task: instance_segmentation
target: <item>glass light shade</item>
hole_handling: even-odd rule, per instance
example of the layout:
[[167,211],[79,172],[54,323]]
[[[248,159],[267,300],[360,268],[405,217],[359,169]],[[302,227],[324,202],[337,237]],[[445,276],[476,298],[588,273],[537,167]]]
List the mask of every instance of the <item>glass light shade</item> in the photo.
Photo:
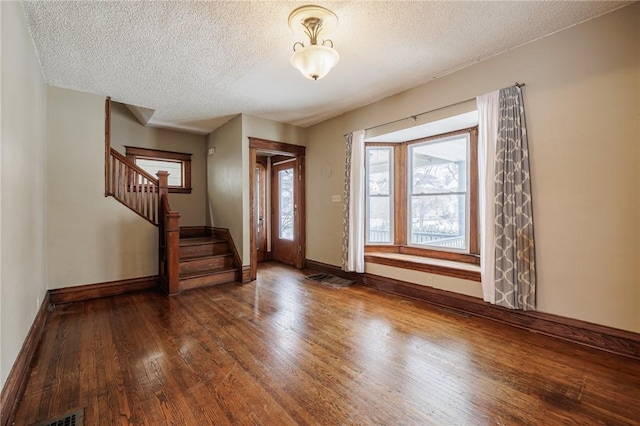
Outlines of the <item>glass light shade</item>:
[[328,73],[339,61],[339,55],[337,51],[331,47],[319,45],[311,45],[294,52],[290,60],[291,64],[306,77],[310,79],[317,80],[325,77]]

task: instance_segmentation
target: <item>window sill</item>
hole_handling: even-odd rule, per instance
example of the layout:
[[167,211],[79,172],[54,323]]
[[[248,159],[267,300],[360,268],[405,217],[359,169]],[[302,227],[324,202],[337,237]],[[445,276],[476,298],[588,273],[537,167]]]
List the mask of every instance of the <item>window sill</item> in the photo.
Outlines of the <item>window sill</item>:
[[380,252],[367,252],[365,255],[365,262],[413,270],[463,279],[480,282],[480,266],[472,264],[459,262],[448,260],[436,259],[419,256],[396,253]]
[[173,187],[168,187],[168,192],[171,193],[191,194],[192,190],[191,188]]

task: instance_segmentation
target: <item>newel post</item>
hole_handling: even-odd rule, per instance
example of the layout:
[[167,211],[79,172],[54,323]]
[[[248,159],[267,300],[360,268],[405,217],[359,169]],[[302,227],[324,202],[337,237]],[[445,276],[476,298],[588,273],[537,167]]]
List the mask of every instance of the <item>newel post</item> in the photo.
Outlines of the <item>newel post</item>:
[[160,268],[161,282],[165,283],[165,290],[170,294],[177,294],[179,291],[179,251],[180,229],[179,220],[180,216],[179,212],[169,211],[168,204],[163,202],[163,196],[168,196],[168,177],[169,173],[166,171],[160,171],[156,174],[159,184],[158,194],[159,230]]
[[168,293],[171,294],[177,294],[179,291],[179,249],[180,231],[179,220],[180,216],[179,212],[170,211],[166,215],[166,235],[167,257]]
[[161,208],[161,204],[162,196],[164,195],[168,195],[168,176],[170,174],[166,171],[159,171],[155,174],[158,178],[159,184],[158,205],[159,209]]

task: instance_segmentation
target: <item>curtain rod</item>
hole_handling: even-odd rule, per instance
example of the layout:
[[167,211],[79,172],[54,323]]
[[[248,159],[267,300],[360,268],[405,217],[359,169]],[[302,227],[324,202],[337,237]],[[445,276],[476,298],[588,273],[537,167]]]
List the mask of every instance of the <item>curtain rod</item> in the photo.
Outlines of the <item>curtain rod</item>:
[[[365,131],[372,130],[377,128],[382,127],[399,122],[412,118],[416,121],[418,117],[427,114],[447,108],[461,104],[471,101],[475,99],[475,97],[467,99],[455,103],[440,107],[427,111],[421,113],[398,119],[381,124],[377,125],[364,129]],[[515,82],[514,86],[523,87],[527,84]],[[346,137],[349,133],[342,135]]]

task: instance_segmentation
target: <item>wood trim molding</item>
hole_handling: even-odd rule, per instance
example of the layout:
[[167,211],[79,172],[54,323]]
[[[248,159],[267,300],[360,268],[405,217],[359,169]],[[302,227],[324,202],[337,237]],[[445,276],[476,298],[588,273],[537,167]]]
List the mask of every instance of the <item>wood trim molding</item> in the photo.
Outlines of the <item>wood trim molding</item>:
[[308,269],[324,273],[329,274],[354,281],[358,283],[363,283],[363,279],[366,274],[352,272],[348,272],[343,270],[339,267],[332,265],[320,262],[307,259],[305,269]]
[[105,171],[104,169],[105,177],[105,197],[113,195],[109,190],[110,174],[111,141],[111,98],[107,97],[105,101]]
[[424,286],[366,273],[362,282],[366,286],[390,293],[409,297],[452,310],[496,321],[533,332],[589,347],[635,359],[640,360],[640,334],[578,320],[545,313],[528,311],[517,311],[489,304],[477,298]]
[[372,253],[368,254],[365,254],[365,262],[378,264],[406,269],[417,270],[423,272],[463,279],[479,282],[481,281],[481,275],[479,271],[471,271],[448,266],[417,262],[407,259],[402,259],[379,256]]
[[132,292],[154,288],[159,286],[159,275],[151,276],[100,283],[54,289],[49,290],[50,304],[60,304],[76,302],[105,297],[113,296]]
[[272,152],[288,154],[292,154],[296,156],[300,156],[305,155],[306,147],[299,145],[290,144],[281,142],[267,140],[253,137],[249,137],[249,147],[252,148],[271,151]]
[[296,268],[301,269],[305,267],[306,263],[306,191],[306,185],[305,156],[303,155],[298,157],[297,172],[293,175],[297,177],[296,193],[295,197],[298,206],[297,213],[294,224],[297,228],[297,238],[298,248],[296,260]]
[[12,424],[18,402],[22,398],[26,385],[29,374],[31,361],[41,340],[48,315],[50,302],[50,293],[46,292],[39,309],[26,337],[21,349],[8,376],[0,395],[0,426],[7,426]]
[[247,283],[253,281],[251,277],[251,266],[247,265],[241,267],[241,276],[239,281],[243,283]]
[[[257,277],[257,242],[255,236],[256,236],[257,226],[255,217],[256,215],[256,197],[261,195],[255,193],[255,172],[257,161],[257,155],[256,148],[250,146],[249,151],[249,190],[249,207],[250,211],[249,216],[249,240],[250,245],[249,272],[249,280],[256,279]],[[241,282],[245,282],[244,278],[244,269],[241,274]]]
[[129,146],[125,145],[126,155],[130,154],[133,156],[149,157],[166,159],[173,160],[191,161],[192,154],[190,153],[177,152],[173,151],[161,150],[150,148],[145,148]]
[[457,262],[467,263],[476,265],[480,265],[480,256],[471,254],[460,253],[437,250],[411,246],[398,245],[382,244],[367,244],[364,249],[365,253],[396,253],[435,259],[447,260]]

